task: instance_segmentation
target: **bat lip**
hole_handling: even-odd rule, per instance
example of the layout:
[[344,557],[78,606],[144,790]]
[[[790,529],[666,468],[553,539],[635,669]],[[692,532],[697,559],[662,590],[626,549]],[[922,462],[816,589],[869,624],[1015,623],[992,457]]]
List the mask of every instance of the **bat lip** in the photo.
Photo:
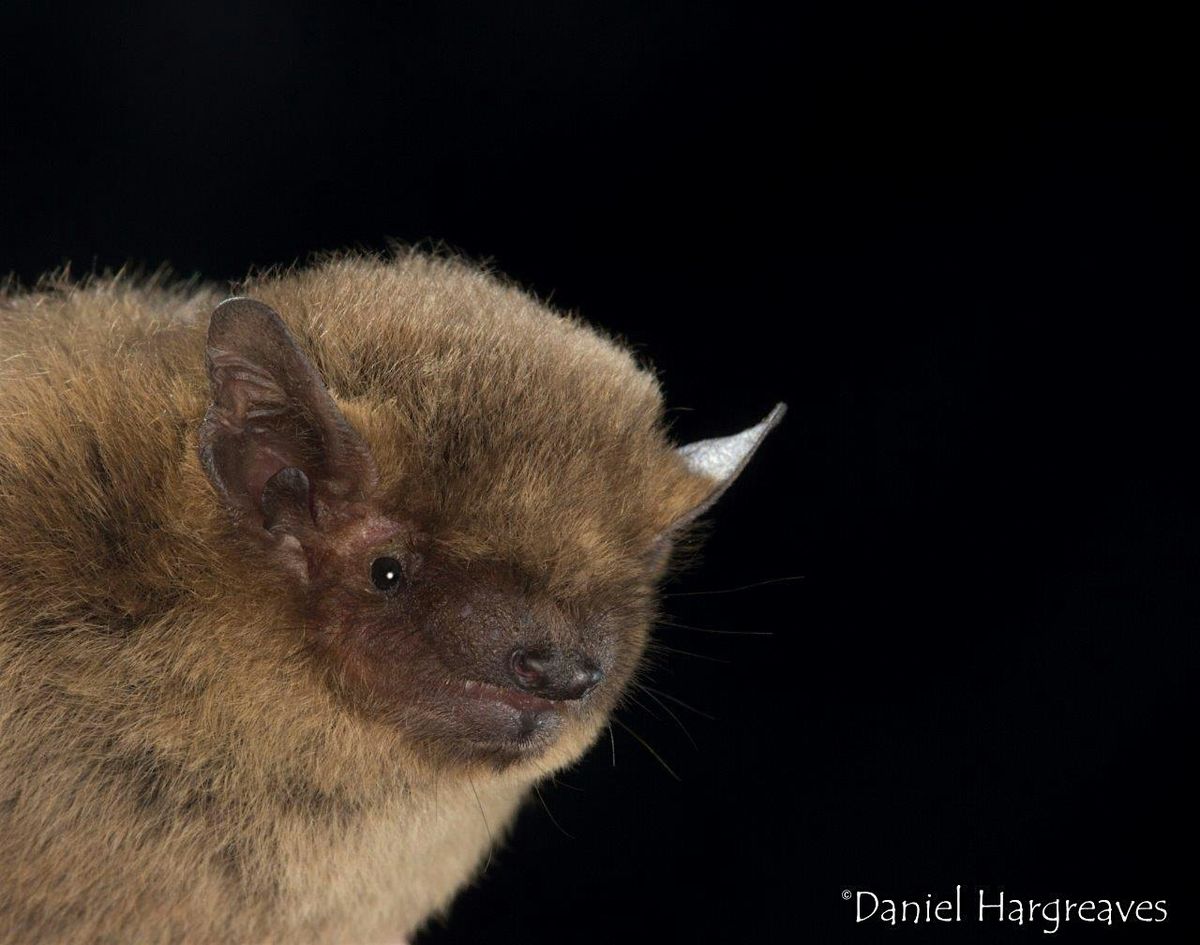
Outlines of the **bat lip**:
[[555,742],[586,699],[556,700],[525,691],[475,679],[448,680],[446,686],[451,697],[450,706],[451,731],[460,744],[469,745],[495,762],[515,762],[538,754],[547,749]]
[[501,686],[479,680],[469,679],[461,683],[463,691],[468,698],[478,700],[499,702],[521,712],[552,712],[561,711],[566,705],[580,700],[554,700],[523,690]]

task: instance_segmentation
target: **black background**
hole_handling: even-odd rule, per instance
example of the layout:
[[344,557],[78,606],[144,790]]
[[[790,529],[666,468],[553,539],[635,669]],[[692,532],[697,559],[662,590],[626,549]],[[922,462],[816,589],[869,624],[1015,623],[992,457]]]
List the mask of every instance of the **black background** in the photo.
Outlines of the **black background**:
[[[857,927],[842,889],[922,899],[984,884],[1021,898],[1168,899],[1169,924],[1135,928],[1139,941],[1169,941],[1194,920],[1189,874],[1171,855],[1194,849],[1192,692],[1197,604],[1195,357],[1183,287],[1195,216],[1184,144],[1185,31],[1148,10],[1010,3],[835,4],[782,10],[754,3],[315,4],[277,3],[80,5],[73,9],[7,5],[1,58],[0,267],[25,280],[69,260],[76,272],[131,262],[223,279],[322,249],[441,239],[628,338],[659,367],[681,439],[734,432],[786,399],[792,412],[717,511],[704,561],[668,587],[671,621],[723,633],[663,627],[664,651],[651,684],[716,719],[667,703],[695,742],[645,693],[619,716],[679,775],[677,781],[621,726],[578,766],[524,813],[512,840],[426,942],[1031,941],[1042,927]],[[1075,923],[1051,940],[1110,941],[1121,931]],[[792,579],[726,595],[711,592],[775,578]]]

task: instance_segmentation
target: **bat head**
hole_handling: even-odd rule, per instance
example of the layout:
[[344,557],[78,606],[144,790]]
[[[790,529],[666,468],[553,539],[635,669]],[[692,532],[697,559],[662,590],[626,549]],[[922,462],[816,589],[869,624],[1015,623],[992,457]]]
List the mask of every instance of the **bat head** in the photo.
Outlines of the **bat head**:
[[[621,349],[582,326],[541,309],[490,318],[461,311],[425,319],[394,310],[356,321],[313,303],[290,303],[310,314],[285,318],[263,302],[236,297],[221,304],[210,318],[206,358],[212,401],[199,431],[199,456],[219,502],[229,511],[230,539],[248,566],[273,573],[317,676],[353,711],[393,726],[407,742],[440,764],[485,763],[500,769],[529,759],[551,766],[573,760],[598,732],[641,658],[655,606],[655,589],[678,534],[725,490],[783,412],[780,405],[761,423],[738,435],[675,448],[665,436],[658,384]],[[332,339],[334,325],[348,321],[359,328]]]

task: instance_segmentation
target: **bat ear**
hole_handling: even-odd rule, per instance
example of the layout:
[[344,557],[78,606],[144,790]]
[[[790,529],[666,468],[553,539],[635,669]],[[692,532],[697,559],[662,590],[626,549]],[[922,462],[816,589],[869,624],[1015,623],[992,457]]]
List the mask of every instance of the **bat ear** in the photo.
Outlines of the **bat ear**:
[[673,523],[670,530],[675,530],[687,524],[708,510],[735,481],[769,433],[780,422],[786,411],[786,405],[779,402],[761,422],[739,433],[729,436],[698,441],[678,448],[677,452],[691,472],[707,480],[712,487],[701,500]]
[[303,542],[305,532],[318,527],[334,506],[366,498],[374,489],[377,475],[371,453],[331,398],[317,370],[272,308],[248,298],[232,298],[220,304],[212,314],[207,337],[206,364],[213,399],[199,430],[199,459],[217,492],[243,524],[261,537],[290,535]]

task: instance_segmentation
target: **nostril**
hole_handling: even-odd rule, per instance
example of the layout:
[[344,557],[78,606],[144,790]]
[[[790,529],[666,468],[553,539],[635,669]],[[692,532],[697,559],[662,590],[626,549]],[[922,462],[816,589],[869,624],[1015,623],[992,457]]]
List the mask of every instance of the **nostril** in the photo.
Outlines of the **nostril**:
[[534,690],[544,688],[546,681],[546,659],[517,647],[510,656],[510,665],[519,685],[523,688]]
[[514,681],[522,689],[536,693],[552,700],[579,700],[595,688],[603,679],[603,671],[588,660],[570,657],[555,651],[532,651],[517,647],[510,654],[509,663]]

